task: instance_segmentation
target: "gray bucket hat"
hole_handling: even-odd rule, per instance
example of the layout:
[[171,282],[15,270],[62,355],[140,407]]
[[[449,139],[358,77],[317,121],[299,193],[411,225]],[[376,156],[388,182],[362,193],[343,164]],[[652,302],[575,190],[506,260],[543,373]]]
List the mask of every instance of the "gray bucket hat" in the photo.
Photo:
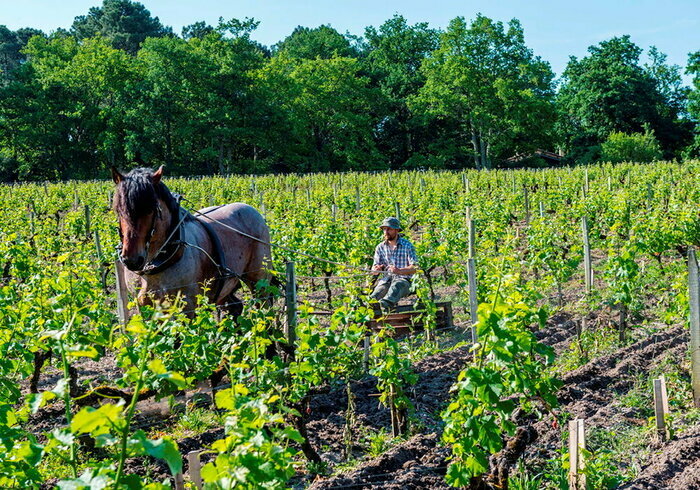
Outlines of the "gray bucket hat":
[[382,223],[379,227],[380,229],[386,227],[394,229],[401,231],[402,229],[400,225],[399,220],[395,217],[388,217],[384,219]]

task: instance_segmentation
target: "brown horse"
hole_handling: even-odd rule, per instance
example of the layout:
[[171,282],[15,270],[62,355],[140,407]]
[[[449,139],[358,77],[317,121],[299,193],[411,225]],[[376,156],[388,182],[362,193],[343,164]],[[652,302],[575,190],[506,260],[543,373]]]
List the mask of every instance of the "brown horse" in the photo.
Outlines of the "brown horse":
[[271,279],[267,268],[270,260],[269,230],[261,214],[251,206],[243,203],[236,203],[202,209],[192,214],[180,206],[178,197],[172,194],[162,181],[163,167],[155,171],[143,168],[135,169],[125,175],[113,168],[112,177],[117,186],[114,198],[114,210],[118,218],[121,241],[119,258],[126,268],[127,283],[132,292],[139,288],[138,303],[144,305],[181,295],[186,303],[186,310],[192,317],[196,303],[196,296],[206,293],[211,303],[228,306],[230,312],[239,313],[241,306],[234,294],[243,281],[256,295],[256,283],[262,279]]

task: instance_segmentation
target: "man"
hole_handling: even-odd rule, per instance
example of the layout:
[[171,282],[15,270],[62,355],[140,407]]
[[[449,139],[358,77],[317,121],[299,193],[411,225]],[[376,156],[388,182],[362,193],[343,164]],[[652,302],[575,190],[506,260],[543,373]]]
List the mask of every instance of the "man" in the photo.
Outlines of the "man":
[[408,294],[411,284],[411,276],[417,272],[417,258],[415,249],[409,241],[399,235],[401,227],[397,218],[389,217],[384,220],[380,226],[385,239],[375,247],[373,270],[378,275],[382,270],[385,274],[378,282],[370,297],[378,301],[383,310],[388,311],[394,308],[400,299]]

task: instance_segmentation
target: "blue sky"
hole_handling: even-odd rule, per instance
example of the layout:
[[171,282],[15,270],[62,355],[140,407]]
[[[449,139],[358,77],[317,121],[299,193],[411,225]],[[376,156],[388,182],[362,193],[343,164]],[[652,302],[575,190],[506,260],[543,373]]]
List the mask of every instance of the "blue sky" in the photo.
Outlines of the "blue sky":
[[[378,26],[396,13],[404,15],[410,23],[427,22],[434,27],[444,28],[453,17],[460,16],[471,19],[479,12],[497,20],[519,19],[524,27],[527,43],[537,55],[549,62],[557,75],[561,75],[570,55],[585,56],[588,46],[617,35],[630,34],[633,42],[645,49],[654,44],[669,57],[669,62],[686,67],[688,52],[700,50],[700,0],[668,0],[664,2],[645,0],[589,0],[585,2],[501,0],[497,1],[441,0],[429,1],[403,0],[356,0],[341,2],[319,0],[297,1],[265,0],[232,0],[226,1],[204,0],[143,0],[144,5],[166,25],[172,26],[178,34],[183,26],[201,20],[215,25],[219,17],[232,18],[254,17],[261,24],[252,37],[269,46],[284,38],[298,25],[313,27],[328,23],[341,32],[362,35],[367,25]],[[12,29],[29,26],[49,32],[59,27],[69,28],[75,16],[86,14],[91,6],[101,5],[101,0],[0,0],[0,23]]]

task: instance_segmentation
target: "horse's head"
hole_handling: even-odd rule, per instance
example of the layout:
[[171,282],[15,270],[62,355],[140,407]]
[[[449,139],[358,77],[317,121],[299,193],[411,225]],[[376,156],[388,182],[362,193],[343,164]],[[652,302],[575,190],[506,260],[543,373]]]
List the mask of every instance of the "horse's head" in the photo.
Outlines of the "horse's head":
[[112,177],[117,186],[114,198],[114,210],[117,215],[121,241],[121,260],[129,270],[138,271],[144,267],[158,249],[159,243],[163,243],[170,221],[170,201],[174,199],[167,188],[161,181],[163,173],[163,166],[155,171],[143,168],[135,169],[125,175],[121,174],[117,169],[112,168]]

